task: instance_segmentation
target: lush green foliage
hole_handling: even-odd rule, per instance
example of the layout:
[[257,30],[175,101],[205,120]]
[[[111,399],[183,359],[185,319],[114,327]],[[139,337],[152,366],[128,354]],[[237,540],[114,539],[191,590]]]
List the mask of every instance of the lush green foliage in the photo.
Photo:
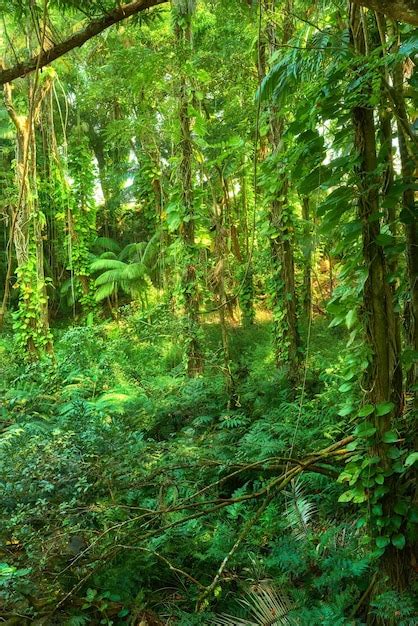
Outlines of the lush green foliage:
[[[234,542],[239,529],[256,513],[257,502],[241,502],[198,519],[185,519],[190,511],[174,511],[140,522],[145,511],[173,508],[205,488],[196,501],[238,497],[261,489],[276,471],[262,468],[266,458],[286,456],[291,445],[294,456],[303,457],[307,452],[324,447],[345,431],[345,418],[336,419],[335,412],[339,384],[332,363],[334,351],[326,348],[331,336],[342,349],[345,340],[322,324],[315,328],[302,413],[298,401],[291,401],[281,370],[276,373],[267,365],[272,359],[268,325],[262,324],[253,330],[237,329],[231,335],[233,355],[240,355],[235,372],[241,407],[228,411],[220,359],[211,359],[213,373],[200,380],[186,378],[178,348],[169,337],[176,332],[169,310],[162,308],[147,320],[140,311],[126,314],[118,324],[63,330],[56,342],[57,364],[20,365],[18,356],[2,368],[2,417],[5,424],[12,423],[3,434],[0,473],[2,488],[2,537],[8,569],[3,569],[3,603],[26,615],[42,613],[54,597],[61,601],[74,588],[72,600],[50,616],[50,623],[81,623],[103,619],[103,623],[125,623],[123,616],[153,610],[182,624],[194,623],[193,610],[201,589],[185,577],[187,573],[207,585]],[[355,506],[336,514],[335,503],[342,490],[331,476],[307,473],[270,504],[232,558],[213,592],[218,611],[244,616],[240,602],[246,586],[267,579],[288,597],[296,623],[344,624],[354,604],[367,585],[366,573],[374,565]],[[205,343],[214,355],[220,342],[219,328],[210,324],[205,332]],[[399,611],[399,623],[406,623],[412,607],[406,596],[392,605]],[[248,468],[222,483],[237,463]],[[210,623],[213,618],[203,613],[195,623]],[[376,598],[376,610],[383,610],[385,599]]]
[[[172,0],[120,22],[48,66],[4,86],[0,122],[0,283],[2,287],[0,353],[0,617],[7,625],[162,624],[322,625],[381,624],[408,626],[416,623],[417,452],[418,272],[416,204],[417,140],[417,30],[341,0]],[[114,0],[17,0],[1,2],[0,65],[8,67],[50,48],[120,4]]]

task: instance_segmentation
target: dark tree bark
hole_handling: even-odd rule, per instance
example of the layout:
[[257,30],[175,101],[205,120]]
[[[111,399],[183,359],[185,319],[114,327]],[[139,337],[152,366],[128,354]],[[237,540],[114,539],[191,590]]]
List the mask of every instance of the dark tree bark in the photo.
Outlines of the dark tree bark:
[[418,26],[418,0],[352,0],[356,5],[366,7],[372,10],[383,14],[392,19],[397,21],[409,23]]

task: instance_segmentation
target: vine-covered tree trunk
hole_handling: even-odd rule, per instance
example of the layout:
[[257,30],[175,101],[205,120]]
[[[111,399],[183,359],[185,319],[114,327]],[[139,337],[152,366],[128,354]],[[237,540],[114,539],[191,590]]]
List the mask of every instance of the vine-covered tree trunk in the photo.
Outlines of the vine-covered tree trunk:
[[255,299],[254,278],[252,266],[252,250],[250,244],[250,233],[248,207],[247,179],[244,172],[241,181],[241,209],[239,213],[239,231],[237,234],[237,251],[244,250],[243,254],[235,255],[240,264],[238,275],[239,289],[239,302],[242,322],[246,326],[251,326],[254,322],[255,318],[254,297]]
[[221,332],[223,355],[223,371],[225,379],[228,402],[228,408],[235,408],[236,402],[236,394],[234,381],[231,370],[231,360],[229,338],[227,322],[227,311],[228,303],[225,285],[225,272],[228,255],[227,244],[227,227],[225,217],[225,196],[220,204],[215,203],[214,209],[215,217],[215,254],[216,264],[213,272],[212,281],[213,287],[217,297],[217,305]]
[[[364,286],[363,309],[367,345],[369,349],[369,364],[363,385],[367,395],[367,401],[375,407],[392,401],[394,408],[382,415],[375,413],[374,424],[376,431],[375,440],[371,448],[371,453],[378,456],[390,475],[391,462],[387,455],[388,444],[383,443],[384,434],[394,427],[401,411],[402,403],[402,378],[399,374],[400,361],[399,346],[396,340],[396,320],[394,312],[393,295],[388,281],[387,266],[384,250],[378,242],[380,232],[379,213],[380,207],[377,174],[376,135],[373,110],[366,101],[368,94],[363,94],[365,103],[355,106],[352,110],[355,146],[359,156],[357,174],[359,194],[358,213],[362,226],[363,254],[364,264],[367,270],[367,278]],[[406,551],[402,552],[389,544],[382,559],[385,571],[394,587],[400,589],[404,588],[407,572]],[[366,53],[367,33],[364,32],[364,22],[361,18],[359,7],[350,4],[350,29],[352,42],[355,53],[363,57]],[[393,512],[392,505],[396,492],[396,482],[393,476],[386,479],[385,484],[390,489],[384,500],[384,515],[389,518]]]
[[[293,225],[290,218],[288,205],[286,200],[276,199],[271,203],[270,212],[270,222],[273,228],[279,235],[271,240],[274,287],[275,291],[274,298],[274,328],[274,336],[276,359],[277,365],[286,364],[289,369],[289,380],[294,383],[298,380],[300,357],[300,337],[298,328],[293,245]],[[284,180],[281,194],[287,199],[288,181]]]
[[36,158],[35,119],[39,113],[39,108],[43,99],[48,92],[50,85],[47,81],[44,86],[37,91],[31,87],[29,91],[29,115],[19,115],[13,101],[11,86],[6,83],[4,90],[6,108],[16,131],[16,170],[17,202],[12,229],[13,244],[15,249],[17,266],[17,281],[15,287],[19,288],[19,305],[15,317],[14,326],[18,339],[30,357],[35,359],[46,353],[52,353],[52,338],[49,330],[48,305],[44,272],[43,235],[44,222],[38,206],[36,175]]
[[[405,133],[404,126],[398,118],[397,124],[402,176],[405,187],[403,194],[402,217],[405,227],[407,250],[407,262],[410,292],[410,300],[408,304],[407,327],[407,342],[410,349],[415,354],[408,372],[408,383],[411,387],[416,384],[418,372],[418,362],[416,356],[418,352],[418,232],[416,212],[415,194],[413,187],[418,169],[418,155],[416,146],[411,144]],[[403,74],[402,67],[398,66],[394,72],[394,84],[397,95],[398,110],[401,118],[409,125],[408,115],[403,94]]]
[[70,191],[70,198],[67,215],[67,223],[69,243],[69,266],[73,281],[75,278],[75,296],[80,303],[84,316],[93,312],[94,306],[90,273],[90,256],[89,249],[96,235],[96,215],[97,209],[94,197],[94,191],[95,179],[91,151],[87,141],[80,133],[76,141],[70,146],[69,159],[69,171],[73,180]]
[[[270,223],[276,235],[271,241],[273,285],[274,290],[273,299],[274,342],[277,365],[286,364],[288,368],[290,381],[294,384],[298,381],[300,366],[300,337],[297,318],[297,298],[295,286],[295,275],[293,243],[294,239],[294,230],[291,211],[288,198],[289,182],[284,168],[280,168],[279,176],[280,180],[276,194],[271,203],[270,210]],[[279,155],[282,145],[282,138],[285,121],[273,105],[270,109],[270,141],[273,157]],[[290,40],[293,28],[290,16],[292,12],[292,0],[287,0],[285,18],[283,30],[283,41],[284,45]],[[276,30],[274,22],[269,19],[266,31],[270,55],[277,51]],[[265,0],[265,9],[269,12],[273,12],[275,4],[274,0]]]
[[313,252],[312,247],[310,223],[310,203],[308,197],[304,196],[302,199],[302,216],[304,223],[304,231],[306,251],[305,252],[305,262],[303,274],[303,306],[308,322],[310,321],[312,314],[312,256]]
[[[392,134],[392,115],[388,106],[386,94],[382,91],[379,112],[380,140],[380,147],[379,162],[385,165],[382,178],[381,188],[382,200],[388,199],[393,187],[395,171],[394,166],[394,152]],[[398,254],[393,252],[386,256],[387,273],[391,292],[394,319],[393,328],[394,354],[399,356],[402,352],[400,315],[395,304],[397,296],[398,283],[395,279],[398,267]],[[393,387],[399,390],[399,405],[396,412],[401,413],[403,402],[403,378],[401,361],[399,357],[394,367],[393,378]],[[395,203],[390,202],[386,212],[386,222],[393,237],[397,237],[397,211]],[[382,16],[377,16],[378,28],[382,39],[381,44],[385,55],[386,43],[386,22]]]
[[[189,85],[182,68],[181,70],[179,92],[179,110],[178,114],[180,127],[180,183],[181,187],[180,194],[183,212],[183,221],[181,227],[181,233],[184,250],[184,261],[185,265],[181,281],[181,288],[184,301],[187,351],[187,371],[189,376],[193,377],[199,375],[203,369],[203,356],[198,335],[199,331],[199,298],[197,276],[197,267],[198,257],[196,253],[195,238],[195,216],[193,190],[193,174],[192,170],[193,150],[189,109]],[[180,56],[187,58],[192,47],[191,17],[189,3],[178,0],[176,4],[177,12],[175,30]]]

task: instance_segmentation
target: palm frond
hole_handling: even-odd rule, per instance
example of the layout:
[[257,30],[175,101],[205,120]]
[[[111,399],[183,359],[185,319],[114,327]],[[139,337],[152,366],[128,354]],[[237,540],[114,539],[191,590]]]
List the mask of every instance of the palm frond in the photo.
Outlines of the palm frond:
[[[117,255],[114,252],[110,251],[106,251],[101,254],[99,258],[102,259],[117,259]],[[93,261],[97,260],[96,259],[96,257],[94,257]]]
[[121,249],[119,244],[114,240],[108,237],[97,237],[94,244],[95,246],[104,250],[111,251],[115,253],[115,254],[119,254]]
[[120,278],[124,281],[133,281],[137,279],[142,279],[146,273],[146,269],[144,265],[140,262],[136,263],[127,264],[123,270]]
[[95,284],[97,287],[105,284],[118,282],[123,279],[123,272],[118,267],[117,269],[113,269],[106,271],[98,276],[95,281]]
[[91,271],[95,272],[97,271],[106,270],[104,271],[110,270],[117,269],[121,271],[126,267],[126,263],[122,261],[115,259],[101,258],[94,261],[91,265]]
[[292,481],[290,490],[285,492],[286,495],[289,499],[284,515],[287,521],[287,526],[298,540],[305,539],[309,531],[309,524],[312,518],[315,514],[317,510],[315,504],[309,501],[303,490],[303,484],[301,480]]
[[100,302],[111,296],[112,294],[115,290],[115,284],[114,282],[110,282],[100,286],[96,291],[94,297],[96,302]]
[[258,584],[251,588],[239,602],[248,612],[248,618],[237,618],[227,614],[223,614],[217,617],[213,623],[216,626],[281,626],[291,624],[287,616],[293,607],[288,597],[269,584]]
[[119,256],[119,260],[124,260],[128,258],[135,256],[140,259],[141,259],[143,255],[143,251],[146,246],[146,242],[140,242],[136,243],[131,243],[124,247]]

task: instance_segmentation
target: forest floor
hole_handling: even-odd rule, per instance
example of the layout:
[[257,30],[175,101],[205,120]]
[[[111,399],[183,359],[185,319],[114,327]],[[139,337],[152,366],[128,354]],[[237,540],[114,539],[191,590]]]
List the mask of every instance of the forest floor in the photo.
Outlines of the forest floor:
[[[344,488],[335,481],[341,464],[334,476],[308,472],[290,483],[282,495],[264,500],[253,494],[262,493],[268,481],[284,471],[277,459],[296,458],[323,449],[350,434],[350,424],[337,413],[345,397],[335,355],[344,356],[345,331],[328,327],[328,321],[320,317],[313,320],[304,386],[296,390],[288,387],[285,372],[275,368],[271,346],[271,322],[263,312],[251,329],[230,325],[229,334],[234,403],[228,399],[220,329],[214,322],[203,325],[206,365],[204,375],[194,379],[185,377],[179,323],[163,306],[150,319],[137,311],[126,313],[120,320],[90,327],[71,327],[57,331],[55,363],[22,364],[5,337],[0,346],[1,441],[0,480],[3,492],[0,530],[4,616],[20,614],[22,626],[46,615],[39,624],[136,624],[135,617],[148,615],[148,623],[184,624],[222,623],[209,609],[243,616],[242,595],[248,586],[267,579],[283,596],[301,624],[346,624],[346,615],[367,587],[365,575],[372,561],[361,534],[358,511],[348,505],[346,515],[335,511],[335,503]],[[233,545],[245,527],[238,546]]]

